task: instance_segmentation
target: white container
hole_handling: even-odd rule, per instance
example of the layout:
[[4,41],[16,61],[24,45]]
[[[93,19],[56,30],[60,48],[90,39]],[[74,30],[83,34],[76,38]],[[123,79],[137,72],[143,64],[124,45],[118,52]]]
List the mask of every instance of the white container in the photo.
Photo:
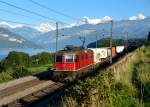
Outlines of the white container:
[[108,48],[100,48],[100,58],[103,59],[108,57]]
[[100,62],[102,61],[100,60],[107,58],[107,57],[111,55],[109,55],[109,50],[111,49],[107,48],[90,48],[94,53],[94,61],[95,63]]
[[116,52],[118,53],[122,53],[124,51],[125,47],[126,46],[116,46]]

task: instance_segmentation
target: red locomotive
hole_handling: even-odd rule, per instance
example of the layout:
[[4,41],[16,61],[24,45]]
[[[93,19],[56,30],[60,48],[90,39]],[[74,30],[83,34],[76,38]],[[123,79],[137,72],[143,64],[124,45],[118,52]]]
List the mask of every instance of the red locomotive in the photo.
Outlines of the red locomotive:
[[91,72],[99,67],[99,65],[109,60],[111,54],[113,58],[114,57],[118,55],[116,54],[124,51],[124,46],[114,47],[113,46],[111,50],[109,47],[101,48],[94,48],[86,49],[70,46],[69,46],[62,50],[55,53],[55,60],[54,65],[56,73],[63,75],[63,78],[65,75],[65,77],[69,75],[71,78],[75,78],[80,77],[90,72]]
[[65,72],[74,71],[78,71],[83,68],[89,65],[94,63],[93,56],[93,51],[89,49],[73,48],[75,49],[72,49],[62,50],[55,53],[55,68],[57,72]]

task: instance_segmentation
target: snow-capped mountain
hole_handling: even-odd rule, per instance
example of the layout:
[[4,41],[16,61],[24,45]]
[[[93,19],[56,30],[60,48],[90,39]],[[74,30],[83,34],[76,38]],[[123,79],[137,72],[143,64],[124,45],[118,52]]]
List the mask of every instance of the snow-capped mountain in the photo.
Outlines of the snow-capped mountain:
[[129,20],[142,20],[146,18],[143,14],[138,14],[140,15],[134,16],[129,17]]
[[92,19],[86,16],[85,16],[78,21],[79,22],[73,23],[71,24],[70,27],[79,26],[86,24],[90,24],[95,25],[99,23],[103,23],[108,22],[112,20],[109,16],[105,16],[101,19]]
[[[15,33],[19,31],[19,34],[26,38],[27,40],[28,36],[27,31],[28,32],[34,35],[35,32],[36,35],[38,31],[39,35],[40,33],[44,33],[52,31],[56,29],[56,25],[55,24],[47,23],[49,22],[42,23],[34,27],[28,28],[30,27],[25,26],[21,24],[19,24],[13,25],[6,22],[0,22],[0,27],[9,29],[15,32]],[[112,20],[109,16],[106,16],[101,19],[92,19],[86,16],[83,17],[78,21],[74,23],[72,23],[69,25],[59,25],[59,29],[66,28],[70,28],[76,26],[80,26],[86,24],[88,24],[95,25],[99,23],[103,23],[108,22]],[[29,39],[35,38],[33,37],[29,37]],[[31,30],[34,31],[34,32],[31,32]],[[23,31],[24,33],[21,32]],[[25,32],[26,30],[27,32]],[[27,39],[26,37],[27,35]],[[30,29],[30,32],[29,30]]]
[[35,29],[36,29],[41,32],[48,32],[56,29],[55,25],[53,25],[49,23],[41,23],[41,24],[35,27]]
[[[69,44],[76,45],[81,45],[81,42],[79,38],[81,36],[86,36],[86,41],[85,45],[89,44],[91,42],[95,41],[96,38],[95,35],[99,35],[100,36],[105,35],[105,36],[109,35],[110,23],[107,23],[112,20],[109,16],[105,16],[105,17],[98,19],[92,19],[88,17],[84,17],[79,20],[78,22],[68,25],[64,26],[60,26],[59,24],[59,49],[65,48],[64,47],[64,46]],[[27,41],[33,44],[39,45],[45,48],[50,48],[55,49],[55,41],[56,43],[55,37],[56,39],[55,25],[52,25],[48,23],[44,23],[40,25],[35,27],[31,27],[14,25],[13,26],[8,24],[5,25],[4,22],[0,27],[6,29],[12,33],[16,34],[16,37],[10,37],[9,34],[5,33],[1,34],[0,39],[2,39],[2,41],[0,41],[0,45],[3,46],[1,43],[5,44],[5,42],[9,45],[8,41],[12,43],[21,44],[22,44],[26,41]],[[118,36],[123,36],[124,34],[124,32],[128,31],[129,33],[129,37],[134,37],[136,34],[136,37],[143,37],[145,38],[147,34],[148,31],[149,33],[150,25],[150,17],[145,18],[145,16],[139,15],[138,14],[138,18],[134,18],[137,20],[132,20],[135,19],[130,17],[128,20],[114,21],[113,28],[113,33],[120,34],[121,35],[117,35]],[[40,27],[40,31],[36,29]],[[7,41],[4,42],[4,38],[6,40],[7,38]],[[89,29],[95,29],[93,30],[87,30]],[[15,45],[19,47],[21,45]],[[115,34],[112,35],[115,36],[116,36]],[[19,38],[24,38],[22,39]]]
[[[92,42],[96,40],[96,36],[94,35],[98,35],[98,38],[102,38],[102,35],[104,35],[104,37],[108,37],[110,33],[110,23],[100,23],[96,24],[84,24],[77,27],[73,27],[61,29],[59,31],[59,49],[61,49],[65,47],[65,45],[74,45],[78,46],[81,45],[81,42],[79,38],[81,36],[86,36],[86,41],[85,46]],[[129,38],[146,38],[148,31],[149,33],[150,27],[150,17],[148,17],[142,20],[130,20],[114,21],[113,28],[113,36],[114,38],[119,37],[123,39],[124,39],[125,32],[129,31],[128,32],[129,34]],[[55,48],[55,43],[56,39],[55,31],[50,31],[52,32],[48,32],[41,35],[38,42],[40,43],[38,44],[42,44],[44,45],[43,47]],[[94,29],[93,31],[91,30],[85,30],[88,29]]]
[[5,28],[11,28],[11,29],[23,27],[23,25],[22,24],[12,25],[6,22],[0,22],[0,27]]
[[[76,26],[80,26],[86,24],[90,24],[95,25],[99,23],[103,23],[108,22],[112,20],[109,16],[106,16],[101,19],[92,19],[86,16],[83,17],[78,21],[74,23],[72,23],[69,25],[59,25],[59,29],[66,28],[70,28]],[[51,24],[47,22],[48,23],[42,23],[38,25],[35,27],[34,28],[39,31],[44,33],[55,30],[56,29],[56,25],[55,24]]]
[[9,29],[10,31],[15,33],[28,40],[34,42],[36,41],[36,37],[37,39],[42,33],[43,35],[43,33],[33,28],[25,26],[21,27],[18,27],[13,29]]

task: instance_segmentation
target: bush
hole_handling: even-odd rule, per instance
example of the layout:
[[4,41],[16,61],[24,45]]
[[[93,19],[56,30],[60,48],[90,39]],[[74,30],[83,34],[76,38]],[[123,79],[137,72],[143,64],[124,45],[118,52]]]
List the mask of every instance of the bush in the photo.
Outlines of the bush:
[[13,79],[12,74],[12,69],[10,68],[9,67],[8,71],[4,72],[1,72],[0,75],[0,83],[7,82]]
[[3,70],[3,65],[1,61],[0,64],[0,74]]
[[141,47],[140,53],[137,54],[137,57],[140,59],[138,60],[134,63],[134,67],[132,68],[133,72],[132,70],[133,74],[132,81],[133,85],[137,88],[137,96],[139,99],[139,100],[144,102],[144,103],[149,105],[150,99],[150,63],[149,65],[150,61],[149,57],[150,55],[150,47],[149,45],[145,45],[142,49]]
[[115,107],[134,107],[135,100],[132,90],[126,85],[121,84],[123,83],[116,83],[114,87],[113,89],[112,87],[111,96],[112,102],[114,106]]
[[30,59],[29,61],[30,58],[28,54],[21,52],[17,52],[13,51],[9,53],[8,56],[7,58],[6,56],[6,59],[2,61],[3,65],[3,67],[5,70],[9,67],[13,67],[13,68],[22,66],[27,67],[29,66],[29,63]]
[[26,76],[31,75],[31,72],[24,67],[19,67],[15,68],[12,74],[12,77],[16,79],[22,77]]
[[36,55],[33,55],[31,58],[31,66],[35,66],[40,65],[49,64],[53,63],[53,54],[51,54],[47,52],[43,52]]

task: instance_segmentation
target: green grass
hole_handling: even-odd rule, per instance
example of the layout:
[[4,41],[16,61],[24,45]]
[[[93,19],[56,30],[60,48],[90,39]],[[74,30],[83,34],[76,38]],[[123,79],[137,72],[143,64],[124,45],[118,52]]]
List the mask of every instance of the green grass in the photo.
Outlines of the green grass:
[[33,74],[46,71],[49,69],[47,68],[53,68],[53,64],[45,64],[47,65],[42,65],[31,67],[30,67],[27,69],[33,73],[31,74]]
[[51,67],[52,69],[53,67],[53,65],[51,64],[46,64],[44,65],[36,66],[28,68],[22,67],[24,68],[21,67],[14,69],[11,67],[7,68],[7,70],[5,71],[0,72],[0,83],[8,82],[9,81],[23,77],[29,75],[31,75],[42,72],[49,70],[47,69]]

